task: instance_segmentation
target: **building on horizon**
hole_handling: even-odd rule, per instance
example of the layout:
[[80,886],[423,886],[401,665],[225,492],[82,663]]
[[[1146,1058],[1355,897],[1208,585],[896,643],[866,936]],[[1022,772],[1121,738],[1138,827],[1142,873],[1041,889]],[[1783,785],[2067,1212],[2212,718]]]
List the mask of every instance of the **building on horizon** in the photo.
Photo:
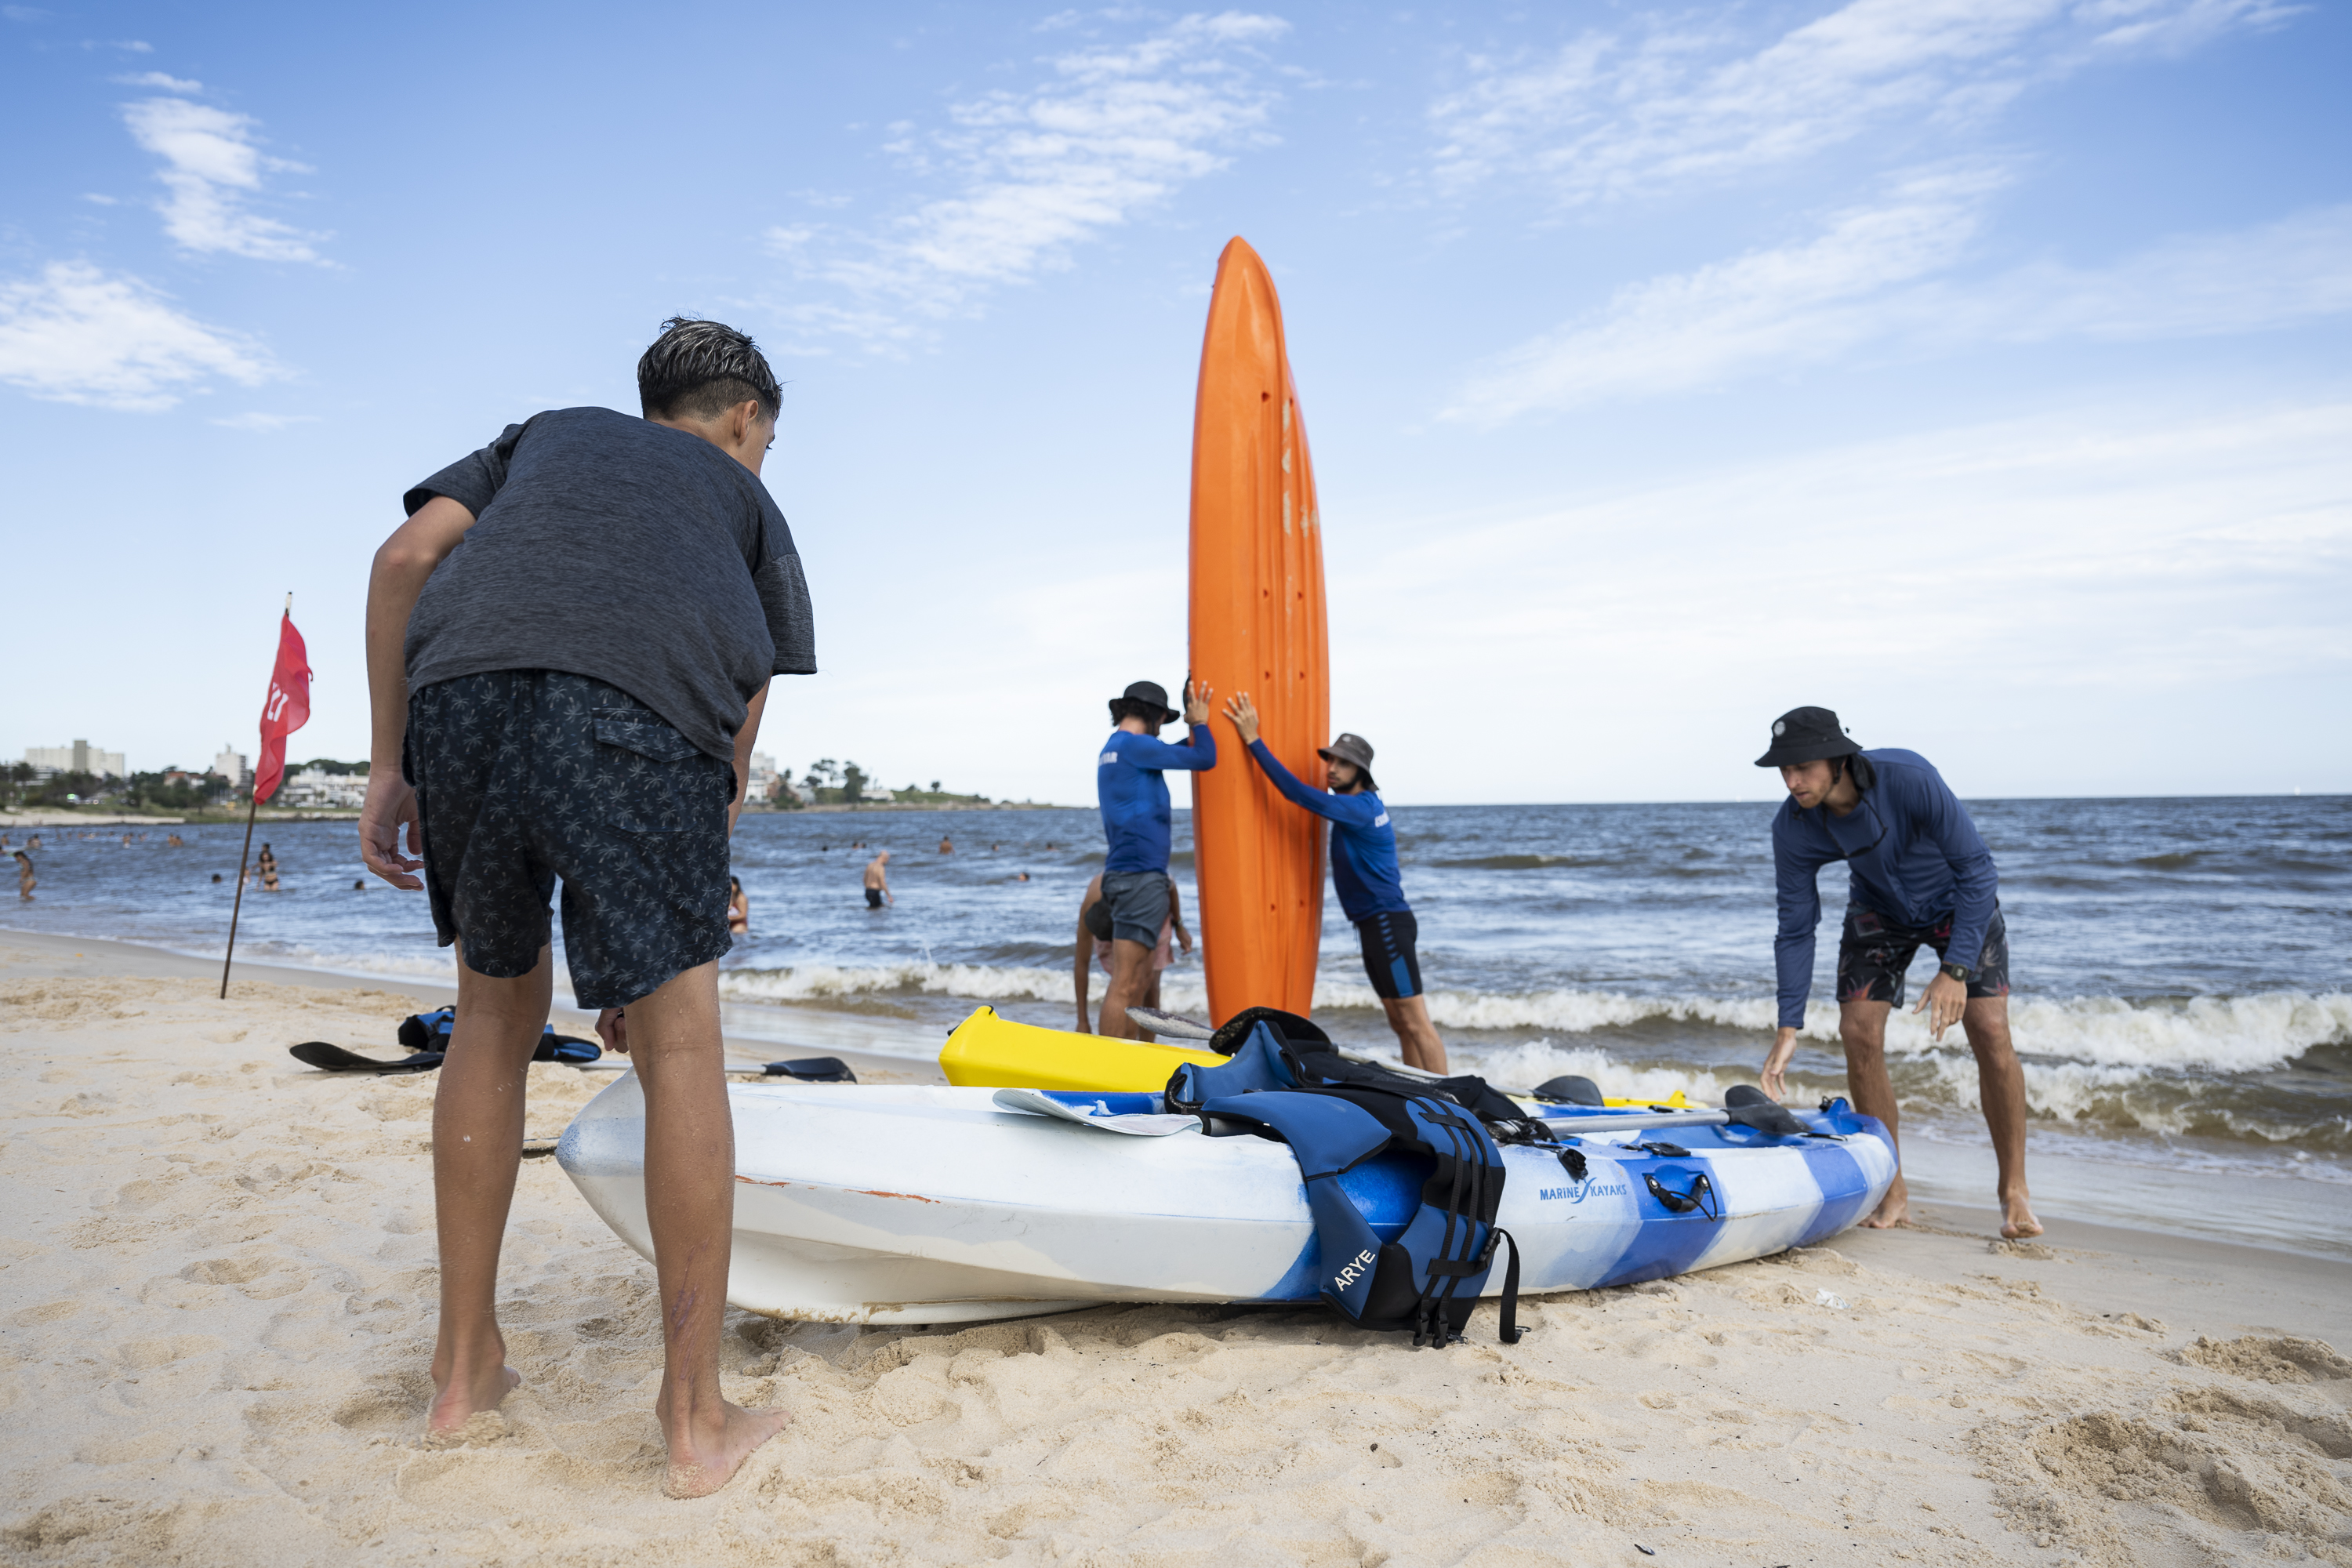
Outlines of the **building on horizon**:
[[119,779],[127,777],[123,754],[93,748],[86,739],[77,739],[66,747],[27,747],[24,760],[43,778],[69,772]]
[[251,776],[247,754],[238,752],[225,743],[224,751],[217,754],[210,770],[213,774],[226,779],[232,793],[245,788],[249,784]]
[[367,786],[366,775],[332,773],[314,764],[288,775],[269,805],[291,808],[357,809],[364,805]]
[[778,771],[772,755],[753,752],[749,758],[749,774],[747,782],[747,799],[767,801],[777,797]]

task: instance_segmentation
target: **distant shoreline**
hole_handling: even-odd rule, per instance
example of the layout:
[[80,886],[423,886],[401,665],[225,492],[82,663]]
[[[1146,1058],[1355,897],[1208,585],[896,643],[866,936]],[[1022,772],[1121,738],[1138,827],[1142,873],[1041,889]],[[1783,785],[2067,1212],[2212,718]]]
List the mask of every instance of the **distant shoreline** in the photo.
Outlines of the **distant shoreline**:
[[747,810],[762,815],[799,815],[804,813],[835,813],[868,811],[893,812],[1015,811],[1090,809],[1047,803],[1020,803],[1000,802],[959,804],[878,802],[827,804],[786,807],[769,805],[747,805]]

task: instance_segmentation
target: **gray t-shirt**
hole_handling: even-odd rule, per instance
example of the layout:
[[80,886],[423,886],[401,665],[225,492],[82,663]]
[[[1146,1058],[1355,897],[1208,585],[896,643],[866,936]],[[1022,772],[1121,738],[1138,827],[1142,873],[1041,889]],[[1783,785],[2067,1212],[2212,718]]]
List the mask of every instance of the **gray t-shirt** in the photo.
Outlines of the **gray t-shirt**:
[[620,688],[656,710],[704,752],[729,759],[749,700],[775,675],[815,672],[811,608],[800,560],[785,521],[760,479],[719,447],[690,433],[600,407],[543,412],[405,493],[410,515],[437,495],[465,505],[478,520],[428,578],[406,627],[404,658],[410,689],[469,674],[509,668],[543,668],[592,677]]

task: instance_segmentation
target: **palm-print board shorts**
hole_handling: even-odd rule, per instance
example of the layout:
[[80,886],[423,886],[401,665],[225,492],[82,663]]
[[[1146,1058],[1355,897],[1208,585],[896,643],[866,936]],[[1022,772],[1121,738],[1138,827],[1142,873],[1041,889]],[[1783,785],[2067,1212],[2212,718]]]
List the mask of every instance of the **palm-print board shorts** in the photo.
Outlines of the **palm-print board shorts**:
[[[1948,914],[1924,925],[1911,926],[1857,905],[1848,905],[1837,960],[1837,994],[1841,1001],[1872,1000],[1902,1007],[1906,997],[1906,973],[1920,946],[1929,946],[1940,960],[1948,952],[1954,918]],[[2004,919],[1997,904],[1987,925],[1973,977],[1967,983],[1966,994],[1970,1000],[2006,995],[2010,993],[2009,953]]]
[[515,668],[440,680],[412,694],[404,769],[417,790],[428,895],[440,945],[461,942],[465,964],[491,978],[516,978],[530,973],[551,938],[551,898],[560,879],[564,950],[577,1005],[585,1009],[624,1006],[677,974],[728,952],[729,812],[736,787],[732,763],[703,753],[652,710],[615,687],[582,675]]

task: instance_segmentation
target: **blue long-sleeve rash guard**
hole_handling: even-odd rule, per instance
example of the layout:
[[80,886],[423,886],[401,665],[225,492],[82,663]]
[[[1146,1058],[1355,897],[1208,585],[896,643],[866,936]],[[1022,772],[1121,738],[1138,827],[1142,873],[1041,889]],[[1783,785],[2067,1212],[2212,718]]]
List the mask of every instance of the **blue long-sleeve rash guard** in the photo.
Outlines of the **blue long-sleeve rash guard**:
[[1207,725],[1190,728],[1186,743],[1180,746],[1131,731],[1115,730],[1101,750],[1097,772],[1098,800],[1108,843],[1105,875],[1140,871],[1166,871],[1171,853],[1172,816],[1170,793],[1162,776],[1165,770],[1209,771],[1217,762],[1215,741]]
[[1949,914],[1954,923],[1946,961],[1974,970],[1997,900],[1997,871],[1991,856],[1967,811],[1931,764],[1909,750],[1885,749],[1864,752],[1876,771],[1876,781],[1849,815],[1838,818],[1824,805],[1804,812],[1790,797],[1772,821],[1779,918],[1775,944],[1780,1026],[1801,1026],[1813,969],[1816,929],[1822,914],[1815,874],[1824,864],[1846,858],[1850,870],[1849,901],[1909,926],[1927,925]]
[[1331,822],[1329,843],[1332,877],[1344,914],[1352,922],[1378,914],[1411,912],[1403,895],[1394,832],[1387,810],[1375,793],[1339,795],[1310,788],[1290,773],[1260,739],[1248,747],[1253,757],[1285,797]]

